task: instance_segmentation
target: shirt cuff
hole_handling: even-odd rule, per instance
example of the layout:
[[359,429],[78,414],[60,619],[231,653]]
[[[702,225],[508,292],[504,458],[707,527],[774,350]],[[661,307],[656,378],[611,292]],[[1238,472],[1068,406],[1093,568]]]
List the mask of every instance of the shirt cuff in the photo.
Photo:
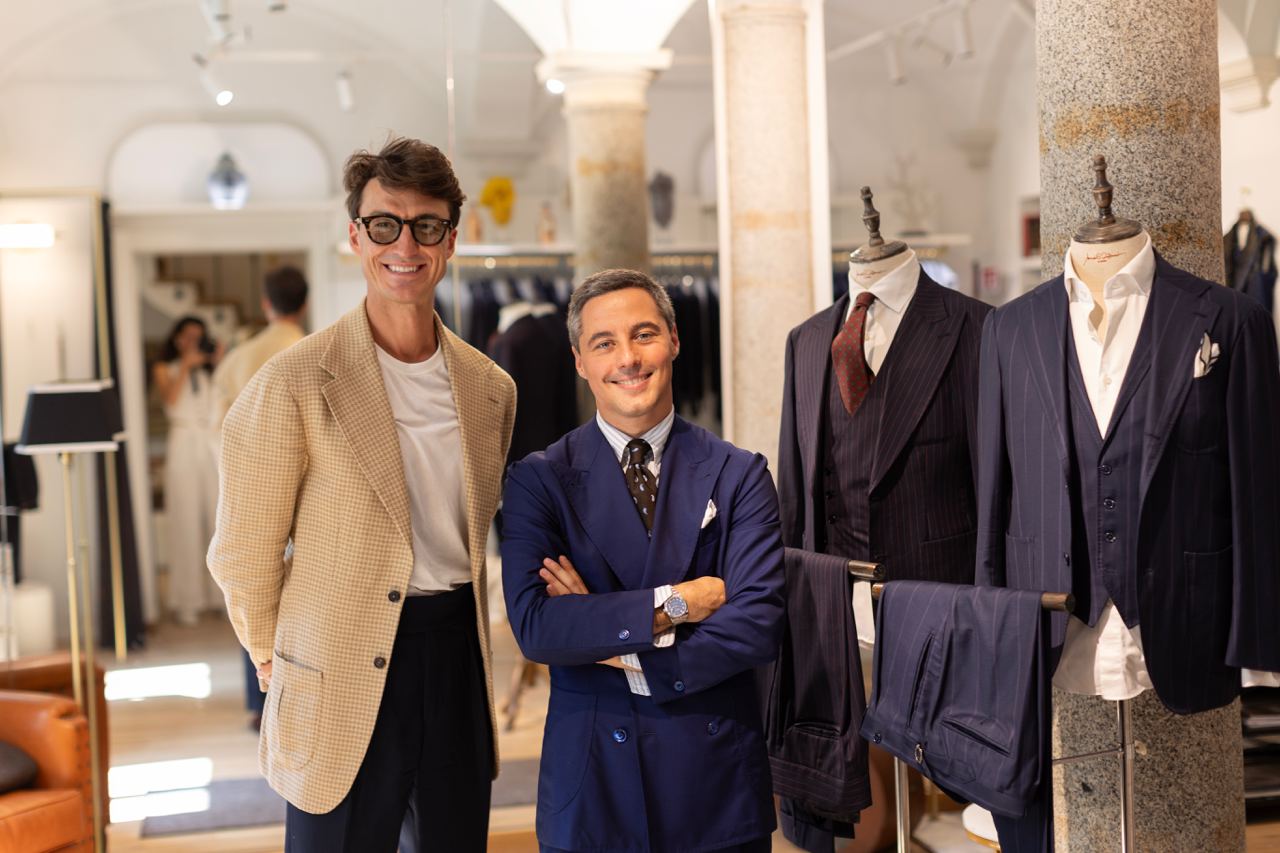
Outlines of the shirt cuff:
[[[669,648],[675,643],[675,631],[674,626],[654,637],[654,648]],[[654,610],[661,608],[674,591],[672,585],[664,585],[654,589]]]

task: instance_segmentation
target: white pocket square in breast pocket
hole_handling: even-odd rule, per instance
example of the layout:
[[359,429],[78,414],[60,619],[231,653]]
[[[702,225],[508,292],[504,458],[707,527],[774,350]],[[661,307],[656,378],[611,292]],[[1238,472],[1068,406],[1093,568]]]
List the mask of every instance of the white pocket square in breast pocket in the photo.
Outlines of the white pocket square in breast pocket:
[[1203,336],[1201,343],[1195,354],[1193,369],[1193,379],[1198,379],[1208,375],[1220,357],[1220,349],[1217,343],[1212,342],[1207,332]]
[[705,529],[716,516],[717,512],[716,507],[713,500],[709,500],[705,513],[700,526],[700,529]]

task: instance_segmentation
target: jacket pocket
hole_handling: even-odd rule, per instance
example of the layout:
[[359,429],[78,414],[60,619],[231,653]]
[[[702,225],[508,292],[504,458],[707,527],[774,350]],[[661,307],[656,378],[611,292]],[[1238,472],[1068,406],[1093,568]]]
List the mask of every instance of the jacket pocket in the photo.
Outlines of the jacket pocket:
[[323,675],[320,670],[294,661],[277,651],[274,656],[271,684],[274,696],[270,718],[271,726],[268,742],[275,759],[285,769],[297,770],[306,766],[311,760],[315,746],[323,701]]
[[546,816],[554,815],[564,810],[578,795],[582,787],[593,749],[596,700],[595,695],[553,690],[547,715],[538,786],[537,802],[539,811]]

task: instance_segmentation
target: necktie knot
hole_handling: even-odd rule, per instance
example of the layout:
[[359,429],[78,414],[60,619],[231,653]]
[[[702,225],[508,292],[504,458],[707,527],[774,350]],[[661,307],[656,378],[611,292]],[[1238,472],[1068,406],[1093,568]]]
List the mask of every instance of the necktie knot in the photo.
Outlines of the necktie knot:
[[650,445],[645,440],[637,438],[632,440],[626,445],[625,451],[628,468],[629,466],[643,465],[647,459],[651,451]]
[[855,308],[860,309],[867,309],[876,299],[875,295],[870,292],[865,291],[859,294],[858,294],[855,300]]

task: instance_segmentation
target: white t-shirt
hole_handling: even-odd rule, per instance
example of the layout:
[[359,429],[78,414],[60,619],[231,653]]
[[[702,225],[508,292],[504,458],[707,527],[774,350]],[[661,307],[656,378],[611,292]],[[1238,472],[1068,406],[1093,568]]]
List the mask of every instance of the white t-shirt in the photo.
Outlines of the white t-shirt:
[[460,433],[457,412],[446,365],[440,348],[424,362],[404,363],[376,347],[384,383],[396,425],[410,505],[414,565],[409,584],[408,595],[432,594],[451,590],[471,581]]

